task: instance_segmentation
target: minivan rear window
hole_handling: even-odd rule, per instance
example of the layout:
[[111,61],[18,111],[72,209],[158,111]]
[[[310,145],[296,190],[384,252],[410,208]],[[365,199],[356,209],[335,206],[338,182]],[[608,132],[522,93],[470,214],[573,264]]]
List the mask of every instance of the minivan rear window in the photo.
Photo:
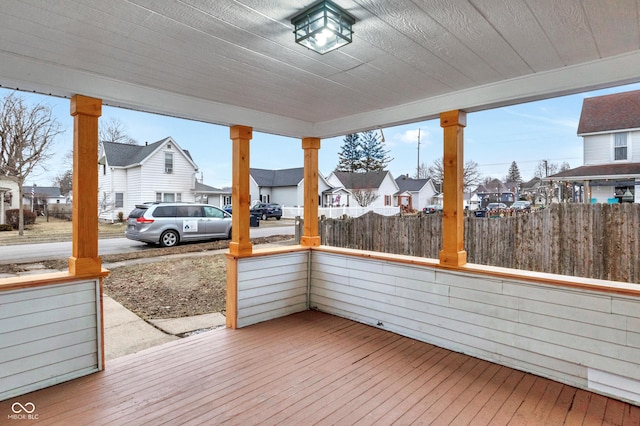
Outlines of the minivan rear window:
[[153,217],[176,217],[176,206],[158,206],[153,213]]
[[131,218],[135,218],[133,219],[139,218],[143,216],[147,209],[145,208],[135,208],[130,212],[128,217]]

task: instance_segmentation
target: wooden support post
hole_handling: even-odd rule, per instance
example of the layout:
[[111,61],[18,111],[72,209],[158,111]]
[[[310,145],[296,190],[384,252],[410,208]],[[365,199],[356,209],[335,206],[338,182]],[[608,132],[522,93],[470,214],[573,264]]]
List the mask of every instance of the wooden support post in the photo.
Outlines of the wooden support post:
[[101,260],[98,254],[98,120],[101,115],[102,100],[78,95],[71,97],[71,114],[74,118],[73,149],[73,175],[72,182],[73,190],[72,213],[72,255],[69,259],[69,272],[74,275],[98,274],[102,271]]
[[443,192],[444,196],[442,237],[443,245],[440,255],[440,265],[456,267],[466,264],[466,252],[464,248],[464,228],[463,191],[464,187],[463,178],[463,150],[464,144],[463,129],[466,125],[466,113],[456,110],[442,113],[440,117],[442,126],[444,130],[444,156],[443,163],[444,173]]
[[321,242],[318,230],[318,152],[320,148],[320,138],[303,138],[302,143],[302,147],[304,151],[304,226],[303,235],[301,238],[301,245],[311,247],[319,246]]
[[252,137],[252,128],[244,126],[237,125],[230,128],[230,137],[232,142],[232,240],[229,245],[229,249],[230,253],[237,256],[250,255],[252,252],[252,245],[250,241],[250,144]]

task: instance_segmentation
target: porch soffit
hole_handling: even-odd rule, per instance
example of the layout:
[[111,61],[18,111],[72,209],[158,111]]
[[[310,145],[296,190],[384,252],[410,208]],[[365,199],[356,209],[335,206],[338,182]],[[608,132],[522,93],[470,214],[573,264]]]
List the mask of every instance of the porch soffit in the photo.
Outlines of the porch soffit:
[[620,0],[613,4],[559,0],[524,0],[510,1],[442,0],[433,2],[401,1],[339,0],[340,5],[357,18],[354,43],[322,56],[294,44],[290,18],[313,1],[279,0],[239,0],[232,2],[151,2],[144,0],[83,1],[7,0],[0,5],[0,86],[67,97],[77,93],[102,99],[105,104],[224,125],[244,124],[258,131],[294,137],[331,137],[368,129],[436,118],[442,110],[463,109],[469,112],[614,85],[640,81],[640,36],[637,1]]

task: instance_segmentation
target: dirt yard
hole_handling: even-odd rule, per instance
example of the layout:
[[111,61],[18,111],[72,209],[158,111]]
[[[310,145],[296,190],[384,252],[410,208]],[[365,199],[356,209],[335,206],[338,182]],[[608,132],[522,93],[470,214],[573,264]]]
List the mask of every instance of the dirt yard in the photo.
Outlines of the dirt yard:
[[[103,282],[104,293],[144,319],[157,319],[183,317],[215,312],[224,312],[226,300],[226,258],[216,250],[228,249],[228,239],[195,244],[185,244],[170,248],[154,248],[140,252],[101,256],[103,264],[110,264],[144,258],[158,258],[157,262],[117,267],[110,269],[110,274]],[[70,222],[36,225],[24,234],[30,240],[23,243],[39,241],[57,241],[61,238],[70,237]],[[252,243],[257,246],[269,243],[293,244],[292,235],[276,235],[276,236],[252,239]],[[121,237],[122,233],[118,225],[101,224],[100,233],[101,239],[110,235]],[[41,261],[46,268],[63,270],[67,269],[67,260]],[[25,271],[25,265],[0,265],[0,272],[15,273]],[[199,255],[170,260],[162,260],[163,255],[195,253]],[[0,245],[7,245],[1,238],[12,232],[0,232]],[[265,225],[277,226],[274,222]]]

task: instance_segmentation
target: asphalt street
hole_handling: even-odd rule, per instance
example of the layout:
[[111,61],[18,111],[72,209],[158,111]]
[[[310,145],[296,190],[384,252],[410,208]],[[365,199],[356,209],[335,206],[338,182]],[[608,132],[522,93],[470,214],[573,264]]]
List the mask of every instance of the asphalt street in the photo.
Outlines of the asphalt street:
[[[21,263],[36,261],[56,259],[64,259],[71,256],[71,241],[59,242],[18,245],[0,246],[0,264]],[[154,247],[140,242],[134,241],[124,238],[99,239],[99,255],[103,255],[134,252],[138,251],[147,250]],[[295,225],[274,227],[254,228],[250,228],[250,238],[256,238],[265,237],[273,235],[295,235]]]

